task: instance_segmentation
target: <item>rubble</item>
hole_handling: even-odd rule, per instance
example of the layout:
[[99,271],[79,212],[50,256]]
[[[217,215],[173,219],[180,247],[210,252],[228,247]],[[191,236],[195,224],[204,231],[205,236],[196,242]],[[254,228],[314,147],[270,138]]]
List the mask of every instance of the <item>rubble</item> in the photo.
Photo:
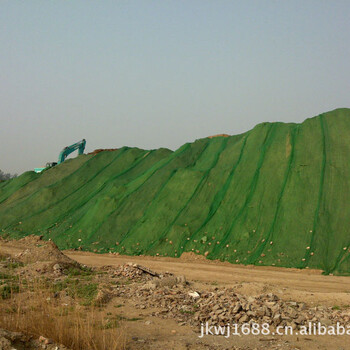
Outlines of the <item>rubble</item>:
[[[267,323],[273,327],[282,326],[289,326],[295,329],[312,322],[319,322],[324,325],[336,324],[336,321],[346,325],[350,320],[350,313],[346,310],[334,310],[329,307],[309,307],[303,302],[285,301],[273,293],[262,294],[254,296],[238,294],[234,288],[217,288],[206,290],[193,290],[191,284],[187,282],[185,276],[175,276],[168,272],[162,274],[157,273],[137,264],[130,263],[117,266],[105,266],[101,268],[114,280],[118,279],[118,283],[112,286],[111,294],[115,297],[121,297],[127,299],[135,308],[142,309],[154,308],[158,309],[150,315],[166,318],[176,319],[179,324],[192,326],[198,329],[199,324],[207,322],[211,325],[224,325],[228,323],[256,323],[260,324]],[[126,278],[129,282],[124,284],[120,278]]]
[[49,350],[70,350],[62,345],[55,344],[52,340],[45,337],[41,336],[37,339],[31,336],[24,335],[23,333],[17,332],[13,332],[2,329],[0,329],[0,350],[13,350],[17,349],[36,350],[40,350],[44,349]]
[[[292,301],[284,301],[276,295],[271,293],[254,296],[247,296],[236,293],[234,288],[215,288],[214,290],[194,291],[187,284],[179,283],[169,284],[170,278],[157,279],[141,284],[136,284],[124,286],[117,286],[114,290],[115,295],[127,298],[137,308],[143,309],[148,308],[162,308],[151,315],[163,318],[173,318],[182,324],[188,324],[197,328],[202,323],[208,322],[209,325],[223,325],[234,322],[239,324],[248,323],[267,323],[273,327],[282,326],[290,326],[295,329],[310,322],[319,322],[324,325],[340,323],[345,324],[350,321],[350,313],[346,311],[336,310],[324,307],[307,308],[305,304]],[[170,279],[175,282],[175,276]]]
[[94,302],[95,305],[99,305],[100,306],[109,302],[113,297],[113,296],[107,289],[101,288],[98,291],[96,296]]
[[149,281],[154,279],[154,277],[158,278],[162,278],[166,276],[174,276],[170,273],[166,272],[163,274],[159,274],[146,267],[137,264],[131,263],[127,263],[122,265],[116,266],[112,266],[108,265],[100,267],[99,270],[106,271],[112,278],[123,277],[127,278],[134,281]]
[[[343,325],[350,323],[350,313],[348,308],[319,306],[313,307],[305,303],[292,300],[288,301],[273,293],[267,293],[255,295],[240,294],[235,287],[220,287],[198,285],[187,281],[185,276],[177,276],[169,272],[159,273],[139,264],[129,263],[116,266],[110,265],[87,270],[87,266],[79,265],[79,269],[70,270],[70,274],[66,273],[69,261],[59,258],[54,246],[38,239],[30,248],[23,249],[22,253],[14,260],[9,256],[0,261],[0,271],[6,271],[7,265],[13,265],[11,273],[20,275],[24,274],[27,279],[31,278],[30,272],[33,266],[42,273],[47,272],[46,276],[39,276],[54,282],[55,290],[50,296],[58,306],[73,306],[79,304],[79,300],[74,292],[76,285],[85,286],[94,283],[96,287],[95,292],[85,304],[95,306],[101,309],[114,298],[125,299],[118,302],[140,310],[145,310],[149,317],[158,317],[162,319],[175,319],[179,325],[191,326],[195,332],[199,331],[201,324],[207,323],[214,326],[232,324],[259,324],[268,323],[273,328],[280,326],[289,326],[294,330],[311,322],[315,323],[319,322],[324,326],[334,325],[338,322]],[[32,340],[24,339],[26,343],[26,349],[37,349],[35,344],[51,349],[51,340],[41,337],[32,344]],[[30,251],[37,257],[39,252],[44,251],[44,247],[48,247],[48,253],[43,261],[18,265],[19,259],[32,261]],[[7,337],[2,337],[0,331],[0,349],[8,350],[13,348],[13,342]],[[3,279],[3,287],[12,281]],[[148,326],[154,321],[144,320],[144,324]],[[185,259],[190,258],[192,254],[188,254]]]

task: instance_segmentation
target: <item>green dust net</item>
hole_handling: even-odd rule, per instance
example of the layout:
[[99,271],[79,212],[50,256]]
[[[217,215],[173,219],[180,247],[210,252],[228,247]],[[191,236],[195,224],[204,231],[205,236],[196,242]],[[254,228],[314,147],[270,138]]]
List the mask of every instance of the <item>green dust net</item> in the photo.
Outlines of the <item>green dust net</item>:
[[184,145],[174,152],[167,149],[147,150],[126,147],[116,150],[81,156],[67,161],[40,174],[29,171],[16,178],[0,183],[0,233],[7,237],[20,237],[31,234],[43,235],[45,239],[52,238],[61,249],[76,248],[100,252],[118,252],[131,255],[144,254],[175,257],[189,251],[232,263],[321,269],[326,273],[350,275],[350,200],[350,109],[338,109],[307,120],[300,124],[263,123],[243,134],[227,137],[204,138]]

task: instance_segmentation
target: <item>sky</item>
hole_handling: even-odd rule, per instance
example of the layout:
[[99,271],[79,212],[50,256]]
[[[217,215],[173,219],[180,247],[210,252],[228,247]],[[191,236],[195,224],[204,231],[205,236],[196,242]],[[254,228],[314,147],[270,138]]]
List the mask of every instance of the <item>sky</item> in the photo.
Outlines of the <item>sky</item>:
[[207,136],[222,133],[237,134],[247,131],[259,123],[268,121],[301,122],[305,119],[336,108],[350,107],[350,1],[312,0],[289,1],[244,0],[240,1],[210,0],[134,0],[92,1],[88,0],[32,1],[0,0],[0,169],[6,172],[21,173],[57,160],[60,149],[84,138],[87,140],[86,151],[102,148],[137,147],[148,149],[166,147],[175,150],[183,144]]

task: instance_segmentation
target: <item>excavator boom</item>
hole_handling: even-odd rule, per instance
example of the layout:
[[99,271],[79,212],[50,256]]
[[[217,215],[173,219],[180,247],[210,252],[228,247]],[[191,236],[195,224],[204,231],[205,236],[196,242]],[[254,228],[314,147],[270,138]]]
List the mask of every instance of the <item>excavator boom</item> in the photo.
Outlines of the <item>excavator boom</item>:
[[78,149],[78,153],[79,155],[83,154],[85,149],[86,141],[85,139],[82,140],[70,146],[65,147],[60,153],[58,159],[58,164],[62,163],[66,158],[67,156],[73,152]]
[[39,173],[45,169],[50,168],[65,161],[68,155],[77,150],[79,155],[83,154],[85,149],[86,141],[85,139],[82,140],[70,146],[65,147],[60,153],[58,158],[58,162],[57,163],[55,162],[47,163],[45,168],[35,168],[34,171],[38,173]]

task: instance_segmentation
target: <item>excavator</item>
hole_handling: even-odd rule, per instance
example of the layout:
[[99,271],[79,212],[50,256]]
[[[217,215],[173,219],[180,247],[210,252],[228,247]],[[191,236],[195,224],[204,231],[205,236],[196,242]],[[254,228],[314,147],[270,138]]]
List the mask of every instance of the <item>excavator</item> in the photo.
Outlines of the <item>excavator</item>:
[[60,164],[65,161],[65,160],[69,154],[70,154],[76,150],[78,150],[78,155],[80,155],[84,153],[85,148],[86,144],[86,140],[82,138],[82,140],[73,144],[74,145],[64,147],[60,153],[58,158],[58,162],[48,162],[44,168],[36,168],[33,170],[37,173],[39,173],[46,169],[47,169]]

